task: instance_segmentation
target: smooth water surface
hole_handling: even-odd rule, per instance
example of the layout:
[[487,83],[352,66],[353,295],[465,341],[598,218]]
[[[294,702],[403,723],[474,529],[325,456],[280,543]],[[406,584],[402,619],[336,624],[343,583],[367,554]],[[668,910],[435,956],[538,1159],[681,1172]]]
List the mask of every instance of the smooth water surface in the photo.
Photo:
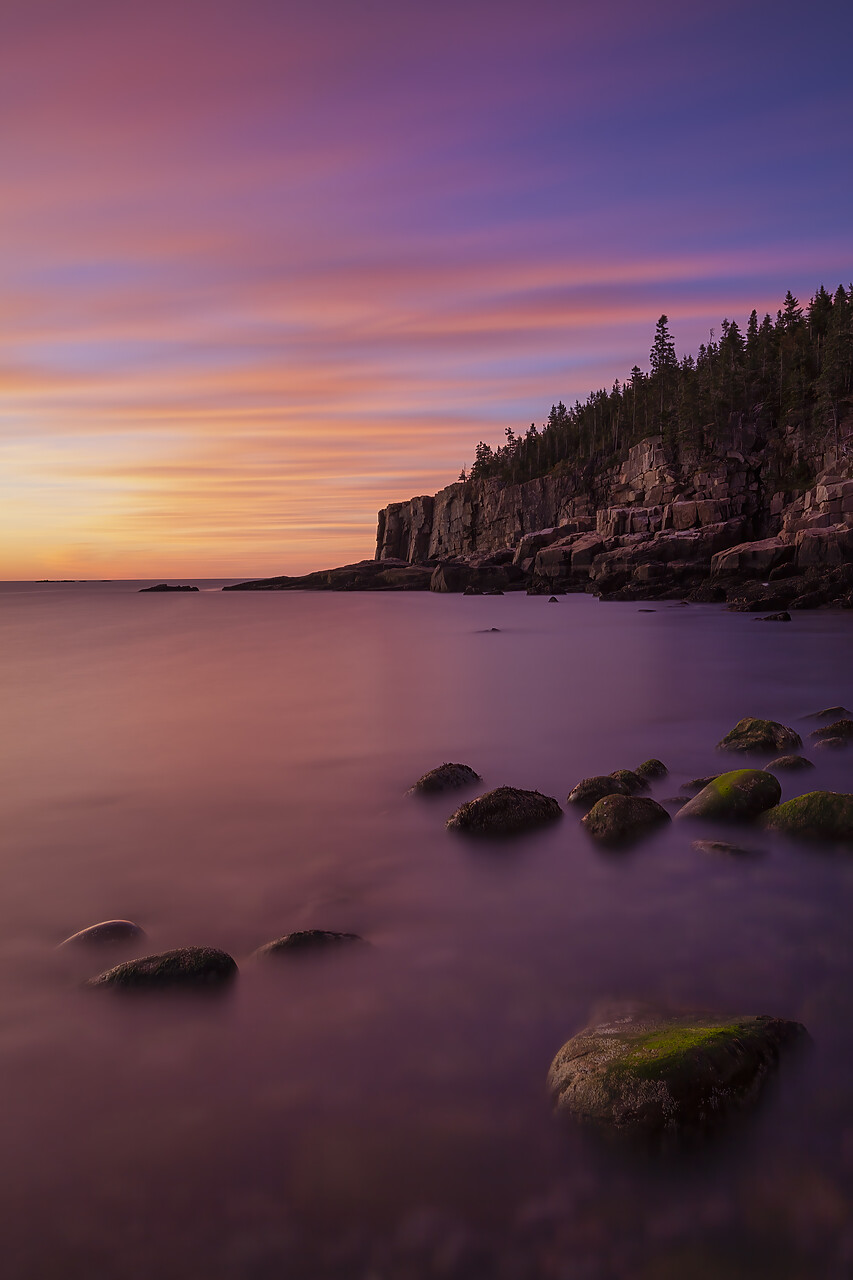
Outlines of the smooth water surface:
[[[564,797],[580,778],[660,757],[672,771],[652,792],[667,800],[686,779],[721,769],[714,744],[742,715],[770,716],[808,732],[804,714],[853,699],[853,615],[814,612],[777,626],[708,606],[601,604],[593,599],[289,593],[138,595],[138,584],[5,585],[0,591],[2,741],[0,927],[0,1068],[4,1097],[0,1239],[8,1280],[295,1278],[577,1280],[847,1276],[853,1266],[853,855],[809,849],[750,832],[756,857],[733,860],[692,851],[691,839],[717,831],[677,824],[628,853],[604,853],[588,840],[574,812],[548,831],[496,845],[451,836],[443,822],[467,793],[425,801],[404,795],[418,775],[447,759],[468,763],[483,775],[483,789],[507,783]],[[785,1063],[757,1110],[702,1149],[661,1159],[607,1148],[552,1117],[544,1083],[553,1054],[601,1002],[638,999],[802,1019],[815,1044]],[[83,980],[122,958],[186,944],[218,945],[236,956],[242,973],[227,996],[129,999],[80,988]],[[372,947],[273,966],[248,959],[260,943],[305,926],[357,931]],[[149,933],[142,949],[55,950],[67,934],[116,915],[137,920]],[[784,780],[785,794],[820,788],[853,791],[853,753],[813,753],[818,769]]]

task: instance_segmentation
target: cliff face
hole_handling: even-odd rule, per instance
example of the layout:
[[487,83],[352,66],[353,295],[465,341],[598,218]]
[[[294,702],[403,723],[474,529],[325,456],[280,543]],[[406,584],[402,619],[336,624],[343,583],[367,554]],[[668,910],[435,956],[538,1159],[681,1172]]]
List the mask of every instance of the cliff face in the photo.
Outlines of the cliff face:
[[[814,573],[840,574],[833,599],[853,586],[853,418],[835,432],[812,437],[792,430],[764,440],[754,423],[737,416],[724,432],[715,431],[713,448],[696,446],[677,455],[657,435],[642,441],[614,465],[604,468],[565,469],[515,486],[491,480],[456,482],[434,495],[391,505],[379,514],[376,559],[436,565],[431,588],[442,591],[527,586],[528,590],[587,589],[609,598],[629,599],[670,593],[734,601],[736,607],[762,607],[760,595],[737,595],[737,584],[774,572],[794,585],[771,594],[773,604],[799,587],[813,597]],[[812,573],[807,583],[796,576]]]

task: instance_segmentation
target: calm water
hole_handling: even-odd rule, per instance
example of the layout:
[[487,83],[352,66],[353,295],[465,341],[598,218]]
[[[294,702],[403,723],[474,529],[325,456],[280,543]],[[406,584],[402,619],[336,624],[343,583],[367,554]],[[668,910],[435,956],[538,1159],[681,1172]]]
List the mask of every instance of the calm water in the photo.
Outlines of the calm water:
[[[696,829],[676,827],[627,854],[601,853],[570,815],[549,831],[496,847],[465,843],[442,825],[458,799],[415,800],[402,793],[422,772],[448,758],[472,764],[490,787],[509,782],[564,798],[579,778],[660,756],[672,769],[653,794],[677,796],[681,781],[719,768],[713,744],[745,713],[808,727],[799,718],[832,702],[853,705],[850,614],[804,614],[779,627],[715,608],[600,604],[595,599],[321,594],[138,596],[135,584],[11,586],[0,588],[2,742],[0,928],[0,1072],[4,1093],[0,1232],[4,1277],[249,1280],[293,1278],[571,1280],[849,1276],[853,1267],[853,859],[759,837],[763,856],[734,862],[692,851]],[[552,1056],[599,1002],[625,996],[801,1018],[816,1042],[808,1054],[788,1060],[754,1116],[699,1153],[658,1161],[604,1149],[551,1116],[544,1082]],[[57,953],[56,943],[82,926],[117,915],[147,928],[146,952],[187,944],[220,945],[242,962],[260,943],[302,926],[358,931],[372,948],[271,969],[247,963],[228,997],[120,1000],[79,984],[128,952]],[[819,756],[817,771],[785,784],[786,792],[853,788],[853,753]]]

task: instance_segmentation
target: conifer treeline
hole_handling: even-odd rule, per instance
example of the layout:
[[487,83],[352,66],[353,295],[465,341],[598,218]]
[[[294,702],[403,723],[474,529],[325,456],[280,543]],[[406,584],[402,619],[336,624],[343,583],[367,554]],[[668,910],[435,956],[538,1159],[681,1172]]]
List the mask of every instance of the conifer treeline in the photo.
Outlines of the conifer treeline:
[[541,429],[532,425],[520,436],[507,427],[505,444],[495,449],[480,441],[472,468],[459,479],[496,478],[512,484],[571,467],[606,466],[627,448],[649,435],[662,434],[666,443],[677,450],[689,445],[713,452],[716,436],[735,414],[753,417],[763,432],[792,425],[822,435],[838,447],[840,425],[853,408],[853,284],[847,290],[841,285],[832,296],[822,285],[804,309],[789,291],[774,321],[768,313],[761,321],[753,309],[744,335],[735,321],[723,320],[718,340],[712,330],[709,342],[700,346],[696,358],[688,355],[679,360],[665,314],[656,325],[647,373],[635,365],[628,381],[592,393],[584,403],[554,405]]

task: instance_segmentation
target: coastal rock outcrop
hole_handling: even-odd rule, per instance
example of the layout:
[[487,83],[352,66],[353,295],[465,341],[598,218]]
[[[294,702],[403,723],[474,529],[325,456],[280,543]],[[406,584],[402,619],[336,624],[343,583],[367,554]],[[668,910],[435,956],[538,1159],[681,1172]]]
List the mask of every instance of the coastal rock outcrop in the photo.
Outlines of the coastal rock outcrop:
[[548,1084],[556,1109],[612,1134],[650,1136],[675,1135],[712,1129],[731,1112],[753,1102],[783,1049],[807,1037],[806,1029],[798,1022],[766,1016],[673,1013],[644,1009],[615,1013],[575,1034],[558,1052],[549,1071]]

